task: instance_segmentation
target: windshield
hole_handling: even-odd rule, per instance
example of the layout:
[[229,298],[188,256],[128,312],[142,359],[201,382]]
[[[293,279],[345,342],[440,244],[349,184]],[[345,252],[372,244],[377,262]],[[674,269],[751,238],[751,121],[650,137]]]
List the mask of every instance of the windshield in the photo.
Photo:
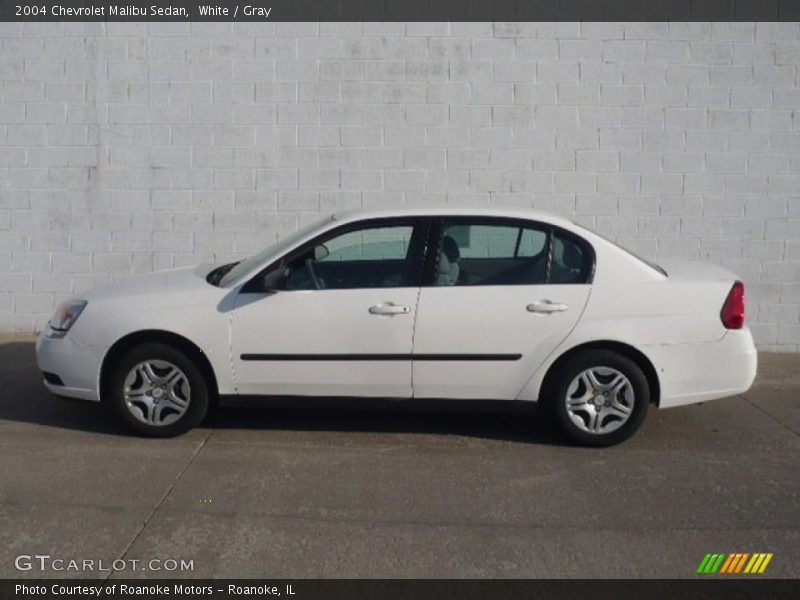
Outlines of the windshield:
[[256,254],[234,265],[220,280],[218,284],[221,287],[225,287],[256,268],[270,257],[281,253],[295,244],[333,218],[329,216],[302,228]]

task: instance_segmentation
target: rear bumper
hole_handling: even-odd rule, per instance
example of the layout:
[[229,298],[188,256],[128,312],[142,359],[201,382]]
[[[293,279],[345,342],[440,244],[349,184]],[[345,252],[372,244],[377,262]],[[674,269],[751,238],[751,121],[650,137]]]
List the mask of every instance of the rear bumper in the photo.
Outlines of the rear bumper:
[[74,340],[69,334],[60,339],[48,337],[46,331],[39,335],[36,345],[37,364],[41,371],[55,375],[64,385],[43,381],[46,388],[56,395],[91,401],[100,401],[99,390],[98,392],[100,367],[105,353],[103,349],[83,345]]
[[755,378],[757,370],[757,353],[749,328],[738,330],[729,330],[721,340],[706,343],[645,346],[641,348],[657,368],[661,389],[659,408],[668,408],[737,395],[749,390]]

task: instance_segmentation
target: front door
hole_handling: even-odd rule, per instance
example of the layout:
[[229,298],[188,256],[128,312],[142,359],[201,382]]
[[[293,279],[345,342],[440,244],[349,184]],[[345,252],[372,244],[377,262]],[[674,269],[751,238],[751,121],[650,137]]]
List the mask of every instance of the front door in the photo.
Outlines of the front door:
[[565,233],[548,226],[524,221],[464,217],[443,220],[439,227],[438,256],[430,285],[421,288],[414,345],[413,396],[420,398],[514,399],[541,363],[566,337],[576,324],[588,300],[592,260],[590,249]]
[[232,358],[238,394],[395,397],[411,397],[411,359],[414,320],[416,315],[421,264],[426,232],[417,220],[374,221],[344,226],[327,233],[296,251],[272,268],[281,270],[277,277],[274,270],[262,275],[269,278],[271,291],[246,292],[239,295],[232,316]]

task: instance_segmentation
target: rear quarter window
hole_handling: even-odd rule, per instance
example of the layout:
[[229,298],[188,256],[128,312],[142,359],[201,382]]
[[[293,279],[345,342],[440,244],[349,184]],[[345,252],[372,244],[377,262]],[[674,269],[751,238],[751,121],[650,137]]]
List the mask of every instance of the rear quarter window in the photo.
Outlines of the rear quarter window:
[[588,243],[556,230],[553,239],[553,245],[548,284],[581,284],[589,282],[592,273],[594,257]]

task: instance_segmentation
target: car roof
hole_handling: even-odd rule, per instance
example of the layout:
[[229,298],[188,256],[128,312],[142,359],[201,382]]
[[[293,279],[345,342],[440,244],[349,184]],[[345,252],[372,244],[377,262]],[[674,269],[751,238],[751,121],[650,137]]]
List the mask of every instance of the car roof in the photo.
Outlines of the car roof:
[[563,216],[552,213],[523,208],[504,208],[488,206],[484,207],[447,207],[443,208],[429,207],[408,207],[393,209],[357,209],[334,213],[332,219],[343,223],[370,219],[417,216],[421,217],[444,216],[479,216],[512,218],[544,222],[567,227],[574,227],[574,222]]

